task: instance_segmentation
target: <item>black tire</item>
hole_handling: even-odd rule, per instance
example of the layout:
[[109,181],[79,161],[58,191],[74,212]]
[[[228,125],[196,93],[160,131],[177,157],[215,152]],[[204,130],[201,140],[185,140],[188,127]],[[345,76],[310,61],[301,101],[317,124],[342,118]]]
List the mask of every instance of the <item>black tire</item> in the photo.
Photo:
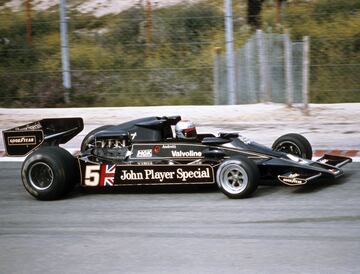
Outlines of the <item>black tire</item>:
[[287,153],[306,159],[312,159],[312,147],[308,140],[303,136],[299,134],[293,133],[289,133],[291,134],[286,134],[280,137],[273,143],[272,148],[275,151],[279,151]]
[[94,135],[98,132],[106,129],[112,126],[113,125],[106,125],[96,128],[88,133],[84,138],[81,144],[81,152],[84,152],[87,148],[88,144],[90,144],[94,139]]
[[27,191],[38,200],[55,200],[63,197],[71,191],[71,190],[78,181],[79,173],[75,157],[72,156],[69,152],[62,148],[58,147],[42,147],[30,154],[23,163],[21,172],[23,184]]
[[259,170],[256,164],[251,160],[247,158],[242,156],[238,156],[224,161],[219,167],[217,171],[217,183],[220,189],[224,194],[230,198],[235,199],[244,198],[248,197],[257,189],[260,178]]

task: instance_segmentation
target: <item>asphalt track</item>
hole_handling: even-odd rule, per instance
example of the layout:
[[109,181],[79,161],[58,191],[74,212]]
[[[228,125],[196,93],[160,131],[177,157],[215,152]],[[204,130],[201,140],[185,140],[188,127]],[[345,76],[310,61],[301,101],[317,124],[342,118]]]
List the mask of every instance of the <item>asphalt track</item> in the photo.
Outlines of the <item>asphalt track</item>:
[[76,189],[67,199],[51,202],[38,202],[26,193],[22,186],[19,174],[21,162],[0,162],[0,273],[360,273],[360,181],[360,163],[352,163],[345,167],[346,176],[335,182],[322,182],[298,188],[287,187],[276,184],[261,186],[254,197],[242,200],[230,200],[215,189],[205,189],[197,188],[133,190],[100,193],[86,192]]

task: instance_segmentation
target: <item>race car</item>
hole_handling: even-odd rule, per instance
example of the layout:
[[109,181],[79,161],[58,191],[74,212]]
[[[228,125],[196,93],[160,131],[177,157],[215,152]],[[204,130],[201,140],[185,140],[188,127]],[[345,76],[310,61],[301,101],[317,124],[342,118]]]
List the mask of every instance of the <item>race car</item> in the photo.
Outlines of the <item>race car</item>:
[[87,134],[83,140],[78,155],[73,155],[59,145],[67,142],[83,130],[83,118],[63,118],[45,119],[3,131],[7,156],[27,156],[22,165],[21,175],[24,188],[38,200],[53,200],[63,198],[77,184],[90,188],[103,188],[150,185],[164,185],[215,184],[228,198],[243,198],[251,196],[257,188],[260,181],[265,179],[278,180],[285,185],[300,186],[322,178],[329,179],[337,178],[344,173],[340,167],[352,161],[351,158],[329,155],[325,155],[316,161],[312,161],[312,147],[306,138],[300,134],[292,133],[279,137],[270,148],[249,140],[238,133],[199,134],[192,122],[182,120],[180,116],[169,117],[147,117],[115,125],[106,125],[95,129]]

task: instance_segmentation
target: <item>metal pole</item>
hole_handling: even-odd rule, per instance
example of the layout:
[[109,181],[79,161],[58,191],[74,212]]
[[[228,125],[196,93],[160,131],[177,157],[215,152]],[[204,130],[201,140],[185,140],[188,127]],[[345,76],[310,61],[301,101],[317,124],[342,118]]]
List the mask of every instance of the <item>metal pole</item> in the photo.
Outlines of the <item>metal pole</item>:
[[265,97],[266,97],[266,72],[267,74],[265,55],[265,48],[263,34],[262,30],[257,29],[256,34],[258,51],[259,55],[258,54],[260,69],[259,67],[260,85],[260,92],[259,96],[260,98],[260,102],[264,102],[266,101]]
[[272,81],[271,66],[272,62],[271,58],[271,54],[273,47],[273,41],[272,28],[268,26],[268,33],[263,34],[263,37],[265,37],[264,41],[265,49],[265,59],[266,79],[266,97],[265,97],[268,102],[272,102]]
[[225,18],[225,28],[226,58],[227,78],[228,100],[228,105],[232,105],[236,104],[235,87],[235,69],[234,52],[233,29],[232,4],[232,0],[224,0]]
[[71,78],[70,71],[69,52],[68,44],[67,29],[67,25],[66,4],[66,0],[60,0],[60,30],[61,46],[62,64],[63,84],[64,90],[65,88],[64,97],[65,103],[69,103],[70,101],[69,94],[69,90],[71,87]]
[[255,87],[254,71],[253,54],[253,39],[250,40],[249,39],[245,46],[245,59],[246,79],[246,86],[248,94],[249,102],[250,103],[257,103],[258,101],[258,96]]
[[214,61],[213,76],[214,80],[213,83],[214,101],[214,105],[220,105],[220,85],[221,61],[221,49],[220,47],[216,47],[214,50]]
[[285,72],[286,92],[286,98],[287,106],[290,107],[292,106],[294,99],[294,90],[293,75],[292,52],[292,48],[291,41],[290,39],[288,30],[285,30],[284,37],[285,60]]
[[309,67],[310,63],[309,56],[309,47],[310,41],[308,35],[303,38],[304,45],[303,43],[303,70],[302,79],[303,85],[302,83],[303,103],[303,111],[305,115],[309,115],[308,103],[309,85]]
[[241,81],[242,81],[241,76],[242,73],[241,68],[241,50],[239,47],[237,50],[236,48],[234,53],[235,57],[235,63],[234,61],[235,67],[235,96],[237,104],[244,103],[246,103],[246,95],[244,91],[242,90],[241,85],[242,84]]

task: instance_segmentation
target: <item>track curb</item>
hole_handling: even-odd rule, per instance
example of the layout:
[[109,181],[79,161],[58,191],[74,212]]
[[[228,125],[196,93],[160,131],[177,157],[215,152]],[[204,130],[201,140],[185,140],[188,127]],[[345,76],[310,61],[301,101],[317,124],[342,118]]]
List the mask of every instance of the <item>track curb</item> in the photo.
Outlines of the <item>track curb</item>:
[[313,153],[313,154],[315,157],[319,157],[325,154],[329,154],[337,156],[355,157],[360,157],[360,150],[354,150],[356,149],[350,150],[333,149],[331,150],[315,150]]

